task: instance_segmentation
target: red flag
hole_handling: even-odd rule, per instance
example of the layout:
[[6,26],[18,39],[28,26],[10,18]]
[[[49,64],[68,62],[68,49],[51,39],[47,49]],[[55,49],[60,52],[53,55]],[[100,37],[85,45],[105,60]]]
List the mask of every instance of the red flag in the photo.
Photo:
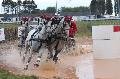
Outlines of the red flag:
[[120,26],[114,26],[113,28],[114,32],[120,32]]

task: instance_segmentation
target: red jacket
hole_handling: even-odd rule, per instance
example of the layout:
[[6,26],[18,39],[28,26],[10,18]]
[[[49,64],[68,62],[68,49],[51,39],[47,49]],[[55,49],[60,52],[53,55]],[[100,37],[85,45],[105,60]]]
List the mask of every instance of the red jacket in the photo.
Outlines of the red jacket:
[[22,17],[22,21],[24,21],[24,24],[27,20],[28,22],[29,17]]
[[77,32],[77,28],[76,23],[75,21],[71,21],[71,25],[69,31],[69,35],[70,37],[74,37],[76,32]]

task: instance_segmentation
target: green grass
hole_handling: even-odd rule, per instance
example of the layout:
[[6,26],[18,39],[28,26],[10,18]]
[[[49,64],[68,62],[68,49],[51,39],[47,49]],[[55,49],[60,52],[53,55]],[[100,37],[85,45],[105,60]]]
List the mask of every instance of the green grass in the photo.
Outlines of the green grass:
[[[120,25],[120,20],[99,20],[95,21],[78,21],[77,23],[78,31],[76,35],[76,37],[87,36],[92,36],[92,26],[103,25]],[[20,24],[14,23],[10,24],[0,24],[0,28],[5,28],[5,30],[13,30],[14,32],[15,28],[16,30],[19,25],[20,27]],[[6,38],[9,39],[10,37],[10,35],[9,37],[10,33],[6,33]],[[15,39],[17,37],[17,33],[16,35]],[[12,38],[14,37],[12,36],[11,36]]]
[[78,31],[76,35],[77,37],[86,36],[91,36],[91,31],[92,33],[91,28],[91,24],[89,23],[83,22],[79,21],[81,22],[77,22],[77,25]]
[[17,39],[17,28],[18,26],[19,28],[20,24],[14,23],[4,23],[6,24],[0,23],[0,28],[4,28],[5,30],[5,36],[6,40],[10,40],[8,41],[13,40]]
[[22,76],[14,75],[10,73],[6,70],[0,69],[0,79],[39,79],[37,77],[33,76]]
[[76,35],[77,37],[86,36],[92,36],[92,26],[103,25],[120,25],[120,20],[100,20],[96,21],[78,21],[77,23],[78,31]]
[[4,24],[0,23],[0,28],[15,28],[19,26],[21,25],[16,23],[12,23]]

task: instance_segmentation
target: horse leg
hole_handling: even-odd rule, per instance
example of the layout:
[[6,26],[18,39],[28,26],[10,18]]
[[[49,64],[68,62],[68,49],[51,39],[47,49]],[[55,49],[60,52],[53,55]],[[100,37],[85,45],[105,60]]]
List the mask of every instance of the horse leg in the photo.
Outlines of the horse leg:
[[55,54],[53,58],[53,62],[54,60],[56,64],[58,60],[57,54],[58,55],[61,51],[63,49],[59,48],[60,44],[60,41],[58,41],[55,47]]
[[40,51],[39,51],[36,63],[33,65],[36,67],[38,67],[41,59],[44,52],[43,50],[40,54]]
[[49,51],[47,59],[48,58],[49,59],[53,58],[53,54],[54,53],[50,52]]
[[55,53],[55,55],[53,56],[53,60],[56,64],[58,60],[58,59],[57,55],[58,57],[58,55],[61,51],[61,48],[60,50],[56,50]]
[[58,41],[55,47],[55,54],[53,58],[53,60],[56,64],[58,60],[58,57],[57,57],[60,52],[61,52],[64,47],[64,46],[63,42],[65,41],[59,40]]
[[34,66],[38,67],[41,59],[44,52],[44,51],[43,49],[41,53],[40,50],[42,46],[42,43],[41,42],[37,50],[38,51],[38,55],[36,63],[35,62]]
[[53,51],[50,45],[48,48],[48,52],[49,51],[47,59],[49,59],[53,58]]
[[23,41],[24,41],[23,37],[18,38],[20,39],[19,42],[19,43],[18,47],[20,47],[20,57],[22,54],[22,50],[24,46]]
[[25,49],[25,51],[23,55],[22,61],[25,62],[25,59],[28,49],[29,48]]
[[23,55],[22,61],[25,62],[25,58],[28,51],[30,51],[30,47],[26,42],[25,49],[25,53]]
[[76,43],[75,39],[70,40],[72,41],[72,45],[74,51],[75,50],[76,44]]
[[31,61],[33,53],[32,54],[32,49],[30,49],[30,56],[29,56],[26,64],[24,70],[27,70],[28,68],[28,66]]

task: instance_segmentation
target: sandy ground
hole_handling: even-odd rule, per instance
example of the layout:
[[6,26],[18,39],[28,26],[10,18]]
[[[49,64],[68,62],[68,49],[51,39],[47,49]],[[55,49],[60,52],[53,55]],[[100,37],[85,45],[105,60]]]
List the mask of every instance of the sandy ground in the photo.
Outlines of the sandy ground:
[[[60,59],[57,64],[53,64],[55,63],[51,60],[48,62],[45,61],[41,62],[39,67],[37,68],[36,69],[33,65],[33,60],[30,67],[28,71],[23,70],[24,66],[24,65],[21,60],[21,58],[19,54],[19,49],[18,49],[16,41],[11,42],[7,43],[1,43],[0,46],[0,67],[6,69],[15,74],[24,75],[35,75],[39,77],[41,78],[39,79],[60,79],[58,78],[67,79],[120,79],[120,59],[111,59],[99,60],[95,60],[92,53],[92,43],[91,39],[84,37],[84,39],[76,39],[77,41],[77,45],[76,50],[72,51],[71,51],[68,53],[61,53],[59,56]],[[34,60],[34,58],[32,59]]]
[[[60,59],[56,65],[52,60],[51,60],[47,62],[45,61],[41,62],[39,67],[37,68],[36,69],[33,65],[34,59],[34,57],[32,63],[29,65],[31,65],[29,69],[30,70],[25,71],[24,69],[23,71],[24,66],[23,61],[22,63],[21,58],[19,54],[19,49],[18,49],[16,41],[8,43],[4,43],[0,45],[0,66],[6,69],[15,74],[24,75],[35,75],[39,77],[45,79],[43,78],[54,79],[55,77],[58,78],[71,79],[79,79],[79,74],[77,74],[76,69],[79,68],[80,65],[85,69],[87,68],[87,65],[85,66],[86,68],[84,68],[84,65],[81,65],[85,63],[80,64],[80,61],[81,62],[86,62],[86,60],[90,60],[92,58],[93,61],[92,54],[89,52],[91,52],[92,46],[89,44],[91,44],[90,39],[88,43],[87,44],[85,40],[89,39],[85,37],[83,41],[80,39],[76,39],[77,41],[77,45],[76,50],[72,51],[71,51],[68,53],[60,54],[59,57]],[[85,41],[84,45],[79,45],[82,43],[83,44],[84,40]],[[79,40],[82,41],[82,42],[79,42]],[[83,73],[85,72],[80,71]],[[87,78],[88,77],[84,78],[87,79]]]
[[120,67],[119,69],[120,65],[120,59],[106,59],[102,60],[94,60],[94,68],[95,78],[98,79],[120,79]]

